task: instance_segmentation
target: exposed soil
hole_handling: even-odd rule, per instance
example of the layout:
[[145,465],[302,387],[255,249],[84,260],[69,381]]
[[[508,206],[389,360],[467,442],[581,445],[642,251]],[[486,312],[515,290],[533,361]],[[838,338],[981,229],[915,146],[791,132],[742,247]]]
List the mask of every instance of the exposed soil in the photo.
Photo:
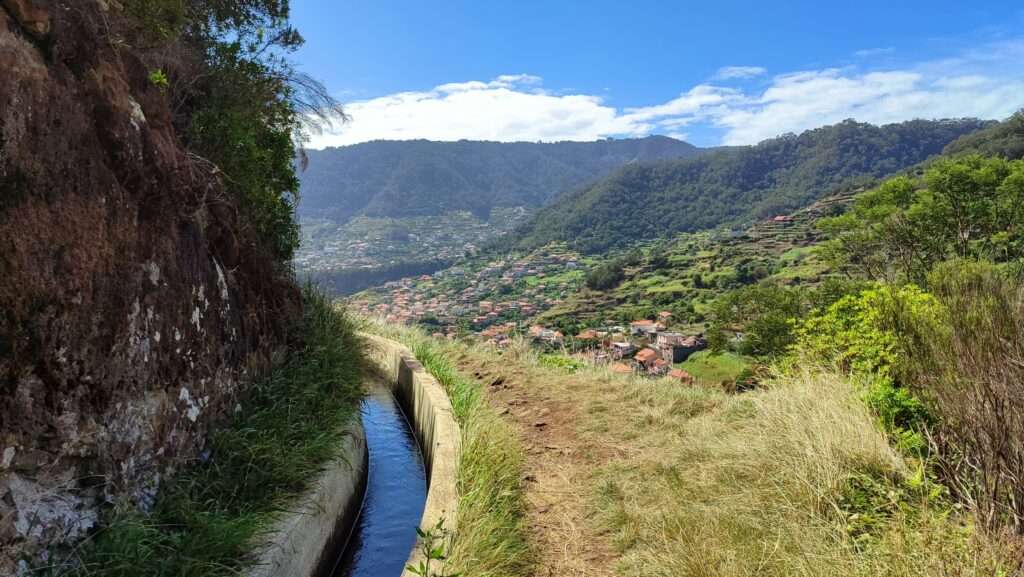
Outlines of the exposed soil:
[[529,533],[537,559],[535,575],[539,577],[587,577],[615,575],[614,566],[617,558],[606,535],[600,533],[593,519],[590,499],[593,470],[613,457],[609,448],[579,434],[577,430],[579,403],[572,398],[572,388],[543,386],[532,380],[522,368],[501,363],[501,359],[464,354],[452,359],[463,374],[476,379],[485,385],[491,405],[517,428],[526,456],[524,469]]
[[299,292],[249,240],[238,219],[240,200],[226,196],[217,178],[185,149],[173,124],[169,96],[149,81],[144,56],[116,34],[121,4],[102,0],[0,0],[0,575],[12,575],[19,560],[75,543],[95,528],[101,504],[129,500],[144,507],[150,504],[162,477],[200,453],[209,428],[234,410],[252,376],[285,341],[288,324],[302,312]]

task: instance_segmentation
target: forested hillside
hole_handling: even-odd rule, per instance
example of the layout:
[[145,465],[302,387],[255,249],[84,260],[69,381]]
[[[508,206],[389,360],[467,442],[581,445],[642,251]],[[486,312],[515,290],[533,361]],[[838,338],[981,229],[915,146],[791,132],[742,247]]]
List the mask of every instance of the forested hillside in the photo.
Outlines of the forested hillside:
[[989,125],[974,119],[933,121],[920,120],[882,126],[875,126],[848,120],[840,124],[767,140],[755,146],[724,149],[690,159],[633,164],[625,167],[601,181],[564,196],[544,210],[522,232],[521,247],[535,247],[553,240],[567,240],[583,251],[595,252],[634,241],[679,232],[712,228],[718,225],[781,214],[805,205],[834,191],[838,186],[860,180],[867,181],[905,169],[943,151],[946,146],[959,137]]
[[687,143],[661,136],[640,139],[610,140],[593,142],[511,143],[468,141],[449,142],[415,141],[379,141],[309,152],[309,167],[302,175],[300,215],[346,221],[353,216],[398,217],[435,215],[467,209],[485,220],[493,207],[542,206],[561,193],[603,176],[629,162],[693,157],[700,153],[699,149]]

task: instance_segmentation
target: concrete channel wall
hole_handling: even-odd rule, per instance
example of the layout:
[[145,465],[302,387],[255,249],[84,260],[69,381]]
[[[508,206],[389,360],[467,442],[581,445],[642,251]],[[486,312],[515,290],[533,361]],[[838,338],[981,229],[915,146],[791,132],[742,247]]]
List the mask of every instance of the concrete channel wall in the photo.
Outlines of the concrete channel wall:
[[247,577],[314,577],[329,576],[337,560],[338,552],[344,547],[358,518],[365,491],[368,472],[368,453],[364,430],[358,421],[350,427],[339,458],[329,464],[306,494],[297,501],[294,511],[278,519],[258,553],[257,560]]
[[[328,577],[358,518],[365,492],[367,477],[368,452],[362,424],[351,426],[341,457],[327,467],[306,495],[299,500],[295,510],[278,520],[258,555],[258,560],[247,577]],[[423,453],[428,486],[424,510],[419,526],[426,531],[443,518],[446,529],[455,530],[458,497],[456,483],[461,443],[460,430],[454,417],[450,401],[442,386],[416,359],[410,350],[397,342],[371,335],[363,335],[368,345],[367,356],[372,368],[384,377],[409,420]],[[408,564],[417,564],[421,558],[418,548],[410,552]],[[404,571],[401,577],[412,577],[412,572]]]
[[[460,430],[454,416],[450,400],[440,383],[423,367],[408,348],[394,341],[371,335],[364,335],[369,345],[369,359],[392,386],[396,398],[410,420],[423,452],[428,485],[425,505],[420,524],[420,529],[429,530],[442,518],[447,529],[455,531],[458,500],[457,475],[461,444]],[[408,564],[414,565],[422,559],[419,549],[411,552]],[[401,577],[409,577],[413,574],[406,570]]]

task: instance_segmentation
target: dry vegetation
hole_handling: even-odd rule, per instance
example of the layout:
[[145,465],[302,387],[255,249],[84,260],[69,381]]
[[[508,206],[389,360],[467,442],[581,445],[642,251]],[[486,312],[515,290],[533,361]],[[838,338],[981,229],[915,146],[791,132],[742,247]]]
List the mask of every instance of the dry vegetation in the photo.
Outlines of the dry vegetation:
[[[525,470],[539,478],[525,485],[526,527],[538,575],[715,576],[765,575],[912,576],[1015,575],[1008,543],[975,530],[972,513],[954,504],[946,492],[894,448],[849,381],[824,370],[777,378],[758,391],[734,396],[715,388],[685,387],[671,381],[624,377],[591,367],[576,371],[545,366],[524,342],[500,353],[478,345],[435,342],[434,350],[450,359],[463,374],[476,376],[494,408],[518,429],[526,450]],[[560,439],[542,436],[544,430],[565,422],[570,428]],[[536,504],[550,498],[553,488],[559,488],[557,511]],[[575,479],[576,486],[557,483],[558,478]],[[530,406],[527,401],[543,400],[543,406]]]
[[[708,389],[689,389],[670,384],[631,383],[611,406],[630,406],[632,410],[602,411],[597,426],[629,442],[628,457],[605,467],[597,476],[597,505],[623,556],[619,568],[624,575],[694,576],[785,575],[993,575],[1006,568],[986,544],[975,541],[968,520],[943,504],[929,502],[939,497],[923,479],[915,485],[914,473],[892,448],[846,380],[824,373],[808,373],[772,383],[772,388],[734,397]],[[614,432],[634,429],[627,435]]]

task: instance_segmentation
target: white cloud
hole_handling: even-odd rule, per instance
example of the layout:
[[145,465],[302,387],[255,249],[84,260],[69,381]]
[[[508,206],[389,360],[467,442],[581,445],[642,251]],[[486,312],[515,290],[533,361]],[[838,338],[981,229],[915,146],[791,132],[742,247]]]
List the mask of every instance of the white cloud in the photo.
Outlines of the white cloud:
[[896,51],[894,47],[881,47],[877,48],[872,48],[859,50],[853,53],[855,56],[863,58],[876,57],[892,54]]
[[[897,69],[873,70],[862,66],[793,72],[772,77],[764,87],[754,90],[704,84],[696,85],[664,103],[621,109],[609,105],[602,97],[583,93],[567,94],[545,91],[541,78],[525,74],[500,76],[490,81],[468,81],[445,84],[426,91],[400,93],[346,104],[352,121],[315,139],[309,144],[315,148],[343,145],[379,139],[487,140],[518,141],[592,140],[611,136],[634,137],[655,133],[682,136],[718,135],[722,144],[750,144],[788,132],[798,132],[851,118],[878,124],[921,118],[979,117],[1005,118],[1024,105],[1024,40],[988,44],[951,58],[922,62]],[[756,67],[729,67],[724,70]]]
[[734,79],[743,79],[755,77],[763,75],[768,71],[765,68],[756,66],[728,66],[719,69],[714,76],[715,79],[723,80]]
[[899,70],[860,73],[854,70],[831,69],[778,76],[755,102],[727,110],[711,119],[714,125],[726,129],[722,144],[750,144],[787,132],[798,132],[851,118],[876,124],[897,122],[915,118],[949,118],[971,116],[983,118],[1005,118],[1024,105],[1024,71],[1008,70],[956,76],[933,76],[933,66]]
[[[664,104],[646,107],[626,109],[623,118],[639,122],[644,122],[661,118],[678,117],[686,115],[696,115],[712,106],[737,102],[743,99],[742,95],[737,89],[718,87],[707,85],[698,85],[680,96]],[[674,120],[666,120],[666,122],[670,123]]]
[[474,81],[444,84],[428,91],[402,93],[346,104],[351,121],[324,134],[312,138],[309,145],[314,148],[344,145],[378,139],[417,139],[448,140],[469,139],[515,141],[593,140],[613,135],[640,136],[650,133],[657,127],[638,118],[630,118],[619,113],[615,108],[605,105],[600,97],[582,94],[552,95],[540,90],[540,78],[524,75],[507,75],[488,82]]

